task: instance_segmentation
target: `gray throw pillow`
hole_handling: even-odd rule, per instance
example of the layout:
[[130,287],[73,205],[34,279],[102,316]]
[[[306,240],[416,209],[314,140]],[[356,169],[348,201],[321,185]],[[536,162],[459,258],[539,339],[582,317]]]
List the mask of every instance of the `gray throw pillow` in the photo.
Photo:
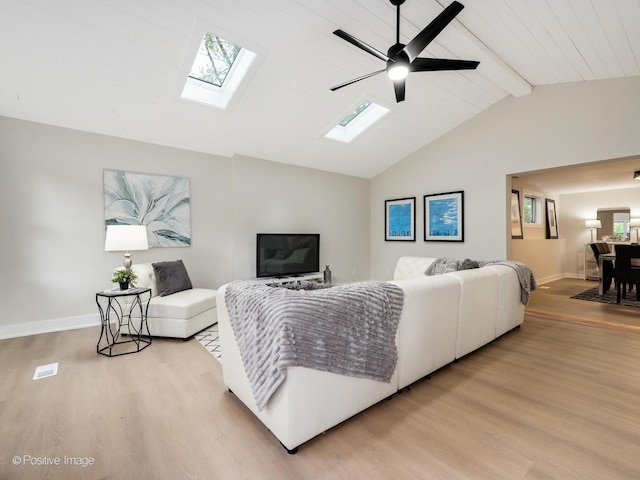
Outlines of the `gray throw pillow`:
[[160,296],[166,296],[184,290],[192,289],[192,284],[182,260],[175,261],[157,262],[152,264],[156,278],[158,292]]
[[468,259],[464,260],[458,264],[458,270],[462,270],[479,268],[479,262]]
[[451,272],[458,271],[458,261],[454,259],[445,257],[440,257],[433,262],[429,265],[424,273],[428,276],[439,275]]

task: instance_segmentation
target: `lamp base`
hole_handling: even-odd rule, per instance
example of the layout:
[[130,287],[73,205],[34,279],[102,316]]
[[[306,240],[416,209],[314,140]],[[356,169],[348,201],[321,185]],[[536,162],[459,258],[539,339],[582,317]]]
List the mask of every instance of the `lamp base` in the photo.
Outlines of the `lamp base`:
[[124,254],[123,266],[124,264],[125,269],[130,270],[130,269],[132,265],[132,255],[128,252]]

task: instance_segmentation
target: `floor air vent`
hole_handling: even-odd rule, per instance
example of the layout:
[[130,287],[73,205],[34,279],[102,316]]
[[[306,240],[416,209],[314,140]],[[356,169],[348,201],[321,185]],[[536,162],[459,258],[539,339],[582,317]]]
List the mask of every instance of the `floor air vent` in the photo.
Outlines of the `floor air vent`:
[[33,378],[33,380],[44,378],[56,375],[58,370],[58,362],[55,363],[39,366],[36,369]]

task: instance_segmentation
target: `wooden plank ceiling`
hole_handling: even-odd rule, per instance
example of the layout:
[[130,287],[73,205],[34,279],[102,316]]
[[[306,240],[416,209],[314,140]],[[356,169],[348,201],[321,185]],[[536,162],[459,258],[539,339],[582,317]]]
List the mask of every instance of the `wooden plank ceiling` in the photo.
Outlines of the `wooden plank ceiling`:
[[[476,71],[414,73],[408,78],[406,102],[396,104],[390,81],[382,74],[331,93],[329,87],[385,67],[384,63],[331,34],[338,27],[384,52],[395,40],[395,7],[384,0],[51,0],[1,0],[0,5],[0,115],[228,156],[244,155],[369,178],[509,95],[527,95],[533,86],[640,75],[640,0],[462,0],[466,8],[421,55],[481,61]],[[183,65],[189,62],[187,48],[196,22],[203,22],[211,31],[257,52],[260,64],[228,111],[221,111],[178,99],[184,82]],[[392,109],[390,113],[349,145],[322,138],[324,133],[365,97]],[[444,0],[407,0],[402,7],[401,41],[408,42],[450,3]]]

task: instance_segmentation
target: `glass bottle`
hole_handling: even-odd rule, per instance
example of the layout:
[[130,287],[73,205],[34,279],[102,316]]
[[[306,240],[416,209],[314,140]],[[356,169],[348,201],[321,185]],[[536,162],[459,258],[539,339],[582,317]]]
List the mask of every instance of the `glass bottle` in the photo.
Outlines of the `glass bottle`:
[[331,275],[332,275],[329,265],[324,266],[326,267],[323,273],[323,279],[325,284],[331,285]]

